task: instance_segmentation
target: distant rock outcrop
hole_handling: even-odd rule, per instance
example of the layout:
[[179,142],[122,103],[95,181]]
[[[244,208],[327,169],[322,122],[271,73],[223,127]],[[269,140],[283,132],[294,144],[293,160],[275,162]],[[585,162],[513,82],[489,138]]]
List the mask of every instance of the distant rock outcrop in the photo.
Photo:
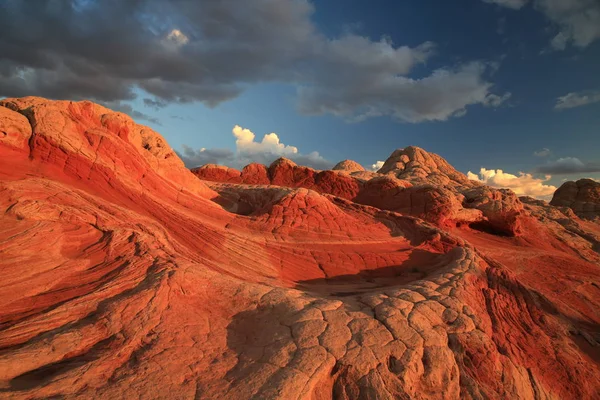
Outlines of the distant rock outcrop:
[[242,177],[242,173],[238,170],[224,166],[220,165],[212,164],[207,164],[200,167],[191,170],[194,174],[202,179],[212,181],[232,183],[244,183],[244,179]]
[[335,165],[332,170],[338,170],[350,172],[356,172],[365,171],[364,167],[358,163],[352,160],[343,160]]
[[193,169],[192,172],[199,178],[207,181],[227,183],[241,183],[253,185],[274,185],[295,188],[305,188],[314,190],[320,193],[330,194],[347,199],[353,199],[358,193],[362,185],[361,181],[354,178],[349,175],[337,173],[339,171],[317,171],[308,167],[300,166],[286,158],[279,158],[268,167],[261,164],[251,164],[247,166],[240,172],[234,169],[212,164]]
[[248,184],[259,184],[263,185],[266,184],[270,184],[270,181],[267,167],[261,164],[253,163],[246,166],[242,169],[241,176],[242,182]]
[[600,183],[590,179],[581,179],[575,182],[571,181],[566,182],[560,186],[554,194],[550,204],[559,207],[567,207],[571,209],[581,218],[593,220],[600,217]]
[[398,149],[392,153],[378,172],[382,174],[394,174],[397,178],[412,181],[419,181],[425,183],[442,186],[472,186],[477,183],[469,180],[464,174],[457,171],[444,159],[436,154],[428,152],[416,146],[409,146],[409,147]]
[[[407,147],[393,152],[378,173],[368,172],[354,161],[346,160],[337,164],[332,171],[316,171],[310,168],[298,165],[290,160],[282,158],[275,161],[266,169],[268,178],[261,180],[261,184],[269,184],[293,188],[300,187],[311,189],[321,193],[334,195],[357,203],[418,217],[442,227],[459,226],[467,226],[517,237],[521,232],[521,226],[527,215],[515,194],[509,191],[495,189],[470,180],[463,174],[457,171],[443,158],[417,147]],[[251,180],[237,171],[210,164],[191,171],[200,178],[208,181],[253,184],[260,183],[256,180]]]

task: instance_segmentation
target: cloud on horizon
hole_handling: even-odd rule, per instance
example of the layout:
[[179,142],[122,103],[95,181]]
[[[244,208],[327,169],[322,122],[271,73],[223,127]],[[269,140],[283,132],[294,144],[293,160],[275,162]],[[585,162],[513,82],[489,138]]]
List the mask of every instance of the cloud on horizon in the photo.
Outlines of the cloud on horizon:
[[377,162],[371,165],[371,170],[375,172],[382,168],[385,163],[385,161],[375,161]]
[[535,169],[535,172],[547,174],[560,175],[600,172],[600,162],[584,162],[577,158],[573,157],[564,157],[540,166]]
[[146,106],[159,108],[169,103],[201,102],[211,107],[239,96],[250,85],[268,82],[284,83],[297,87],[297,109],[305,114],[332,114],[351,120],[387,115],[406,122],[437,121],[464,115],[468,106],[477,104],[498,107],[508,94],[494,94],[488,77],[493,68],[482,62],[471,62],[440,68],[415,80],[410,73],[435,55],[435,47],[430,41],[414,47],[394,45],[388,38],[375,41],[348,31],[338,38],[327,38],[313,22],[314,6],[307,0],[285,0],[169,2],[157,0],[123,1],[119,0],[39,2],[5,0],[0,18],[0,96],[12,97],[34,94],[51,98],[70,99],[91,99],[102,102],[135,100],[137,89],[150,94],[144,101]]
[[236,148],[235,152],[229,149],[218,148],[206,149],[208,148],[195,149],[186,145],[182,146],[183,152],[176,152],[188,168],[193,168],[207,164],[217,164],[239,169],[251,163],[259,163],[269,165],[278,158],[285,157],[299,164],[317,169],[330,169],[334,164],[323,158],[317,151],[306,154],[300,153],[297,147],[281,143],[279,136],[275,133],[265,134],[260,142],[255,140],[256,136],[251,130],[235,125],[232,132],[236,140],[235,144]]
[[506,173],[502,169],[490,170],[482,167],[477,175],[468,170],[467,177],[472,180],[477,181],[496,188],[509,188],[519,196],[529,196],[544,199],[549,199],[557,189],[554,185],[544,184],[552,178],[548,174],[544,179],[536,178],[533,175],[521,172],[517,175]]

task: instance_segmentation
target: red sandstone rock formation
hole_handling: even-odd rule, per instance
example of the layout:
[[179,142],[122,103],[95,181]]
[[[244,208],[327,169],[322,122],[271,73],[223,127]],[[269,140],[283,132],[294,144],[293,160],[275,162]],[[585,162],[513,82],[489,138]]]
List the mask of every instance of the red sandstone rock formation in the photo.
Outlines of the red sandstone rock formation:
[[191,170],[194,174],[200,178],[205,180],[218,182],[239,183],[245,182],[242,177],[242,173],[236,169],[214,164],[207,164],[200,167]]
[[256,163],[252,163],[244,167],[241,173],[241,176],[243,183],[250,184],[270,184],[270,180],[268,174],[268,170],[264,165]]
[[[161,136],[124,115],[87,102],[59,102],[36,98],[1,100],[0,106],[0,397],[12,399],[50,398],[351,399],[505,399],[592,399],[599,393],[600,226],[550,205],[467,181],[440,158],[413,147],[394,152],[383,175],[354,175],[345,171],[315,171],[281,159],[268,168],[254,164],[240,172],[210,166],[189,172]],[[228,181],[220,183],[199,180],[197,176]]]
[[[337,164],[332,171],[317,171],[297,164],[282,157],[270,165],[260,179],[254,178],[257,173],[245,173],[225,167],[209,164],[191,171],[205,181],[253,184],[269,184],[287,187],[301,187],[347,199],[365,205],[418,217],[442,227],[471,224],[475,228],[495,231],[511,236],[520,235],[522,222],[528,217],[519,200],[512,192],[490,188],[470,180],[463,174],[457,171],[438,155],[429,153],[417,147],[408,147],[393,152],[378,173],[370,173],[349,159]],[[258,163],[245,168],[258,169]]]
[[335,165],[332,169],[333,170],[337,170],[349,172],[360,172],[365,171],[364,167],[356,162],[352,160],[343,160]]
[[456,185],[467,186],[473,186],[474,182],[468,180],[466,176],[453,168],[448,162],[438,155],[433,153],[429,153],[418,147],[414,146],[410,146],[403,149],[399,149],[393,152],[378,172],[384,174],[392,174],[400,179],[424,182],[441,186],[452,186]]
[[581,179],[575,182],[571,181],[566,182],[556,191],[550,204],[559,207],[567,207],[571,209],[581,218],[592,220],[600,218],[600,183],[590,179]]
[[[330,194],[348,199],[355,199],[362,185],[361,181],[346,174],[342,174],[337,171],[317,171],[311,168],[296,165],[293,161],[282,157],[276,160],[268,167],[256,163],[248,165],[240,172],[232,168],[210,164],[191,170],[197,177],[203,180],[213,182],[254,184],[265,185],[275,185],[295,188],[300,187],[314,190],[320,193]],[[354,172],[355,165],[347,164]],[[350,170],[342,170],[346,173]]]

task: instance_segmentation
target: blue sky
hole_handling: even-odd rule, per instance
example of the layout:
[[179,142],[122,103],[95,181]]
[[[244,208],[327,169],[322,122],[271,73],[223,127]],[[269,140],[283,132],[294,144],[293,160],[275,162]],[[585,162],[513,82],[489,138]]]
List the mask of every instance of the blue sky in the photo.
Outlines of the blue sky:
[[[368,1],[328,0],[254,0],[247,2],[228,0],[215,4],[171,6],[152,0],[142,1],[143,9],[114,3],[114,16],[91,0],[73,2],[70,8],[31,10],[17,2],[9,2],[6,24],[35,23],[41,26],[64,17],[66,31],[53,33],[57,38],[39,38],[39,52],[56,55],[61,60],[40,66],[40,61],[22,57],[13,47],[5,49],[8,61],[0,64],[0,96],[37,95],[60,98],[90,98],[126,112],[161,133],[190,165],[213,161],[238,167],[249,161],[268,162],[281,154],[321,168],[349,157],[367,167],[386,158],[394,149],[414,144],[441,155],[462,172],[488,170],[481,178],[494,185],[514,187],[523,193],[544,197],[565,179],[600,178],[600,3],[594,0],[455,0],[378,0]],[[236,124],[255,133],[255,139],[234,137],[232,130]],[[103,59],[85,50],[86,44],[104,38],[109,44],[98,42]],[[268,133],[276,133],[280,143],[273,142],[273,136],[262,146],[259,141]],[[85,81],[67,72],[93,71]],[[0,33],[0,51],[5,45],[10,26]],[[84,25],[70,26],[74,12]],[[121,39],[111,49],[111,34]],[[500,175],[497,169],[517,176]],[[109,19],[115,26],[104,27]]]

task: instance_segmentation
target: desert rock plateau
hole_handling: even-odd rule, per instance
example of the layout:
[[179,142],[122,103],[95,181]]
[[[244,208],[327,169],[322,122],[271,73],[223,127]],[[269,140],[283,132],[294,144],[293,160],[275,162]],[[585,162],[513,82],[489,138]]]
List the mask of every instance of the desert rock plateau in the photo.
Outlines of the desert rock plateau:
[[551,204],[471,181],[439,156],[414,146],[394,150],[379,171],[371,173],[349,159],[320,172],[282,158],[268,166],[254,163],[240,170],[210,164],[189,171],[162,136],[125,115],[90,102],[53,101],[35,97],[0,100],[0,399],[596,399],[600,398],[600,192],[595,181],[570,182],[558,190]]

